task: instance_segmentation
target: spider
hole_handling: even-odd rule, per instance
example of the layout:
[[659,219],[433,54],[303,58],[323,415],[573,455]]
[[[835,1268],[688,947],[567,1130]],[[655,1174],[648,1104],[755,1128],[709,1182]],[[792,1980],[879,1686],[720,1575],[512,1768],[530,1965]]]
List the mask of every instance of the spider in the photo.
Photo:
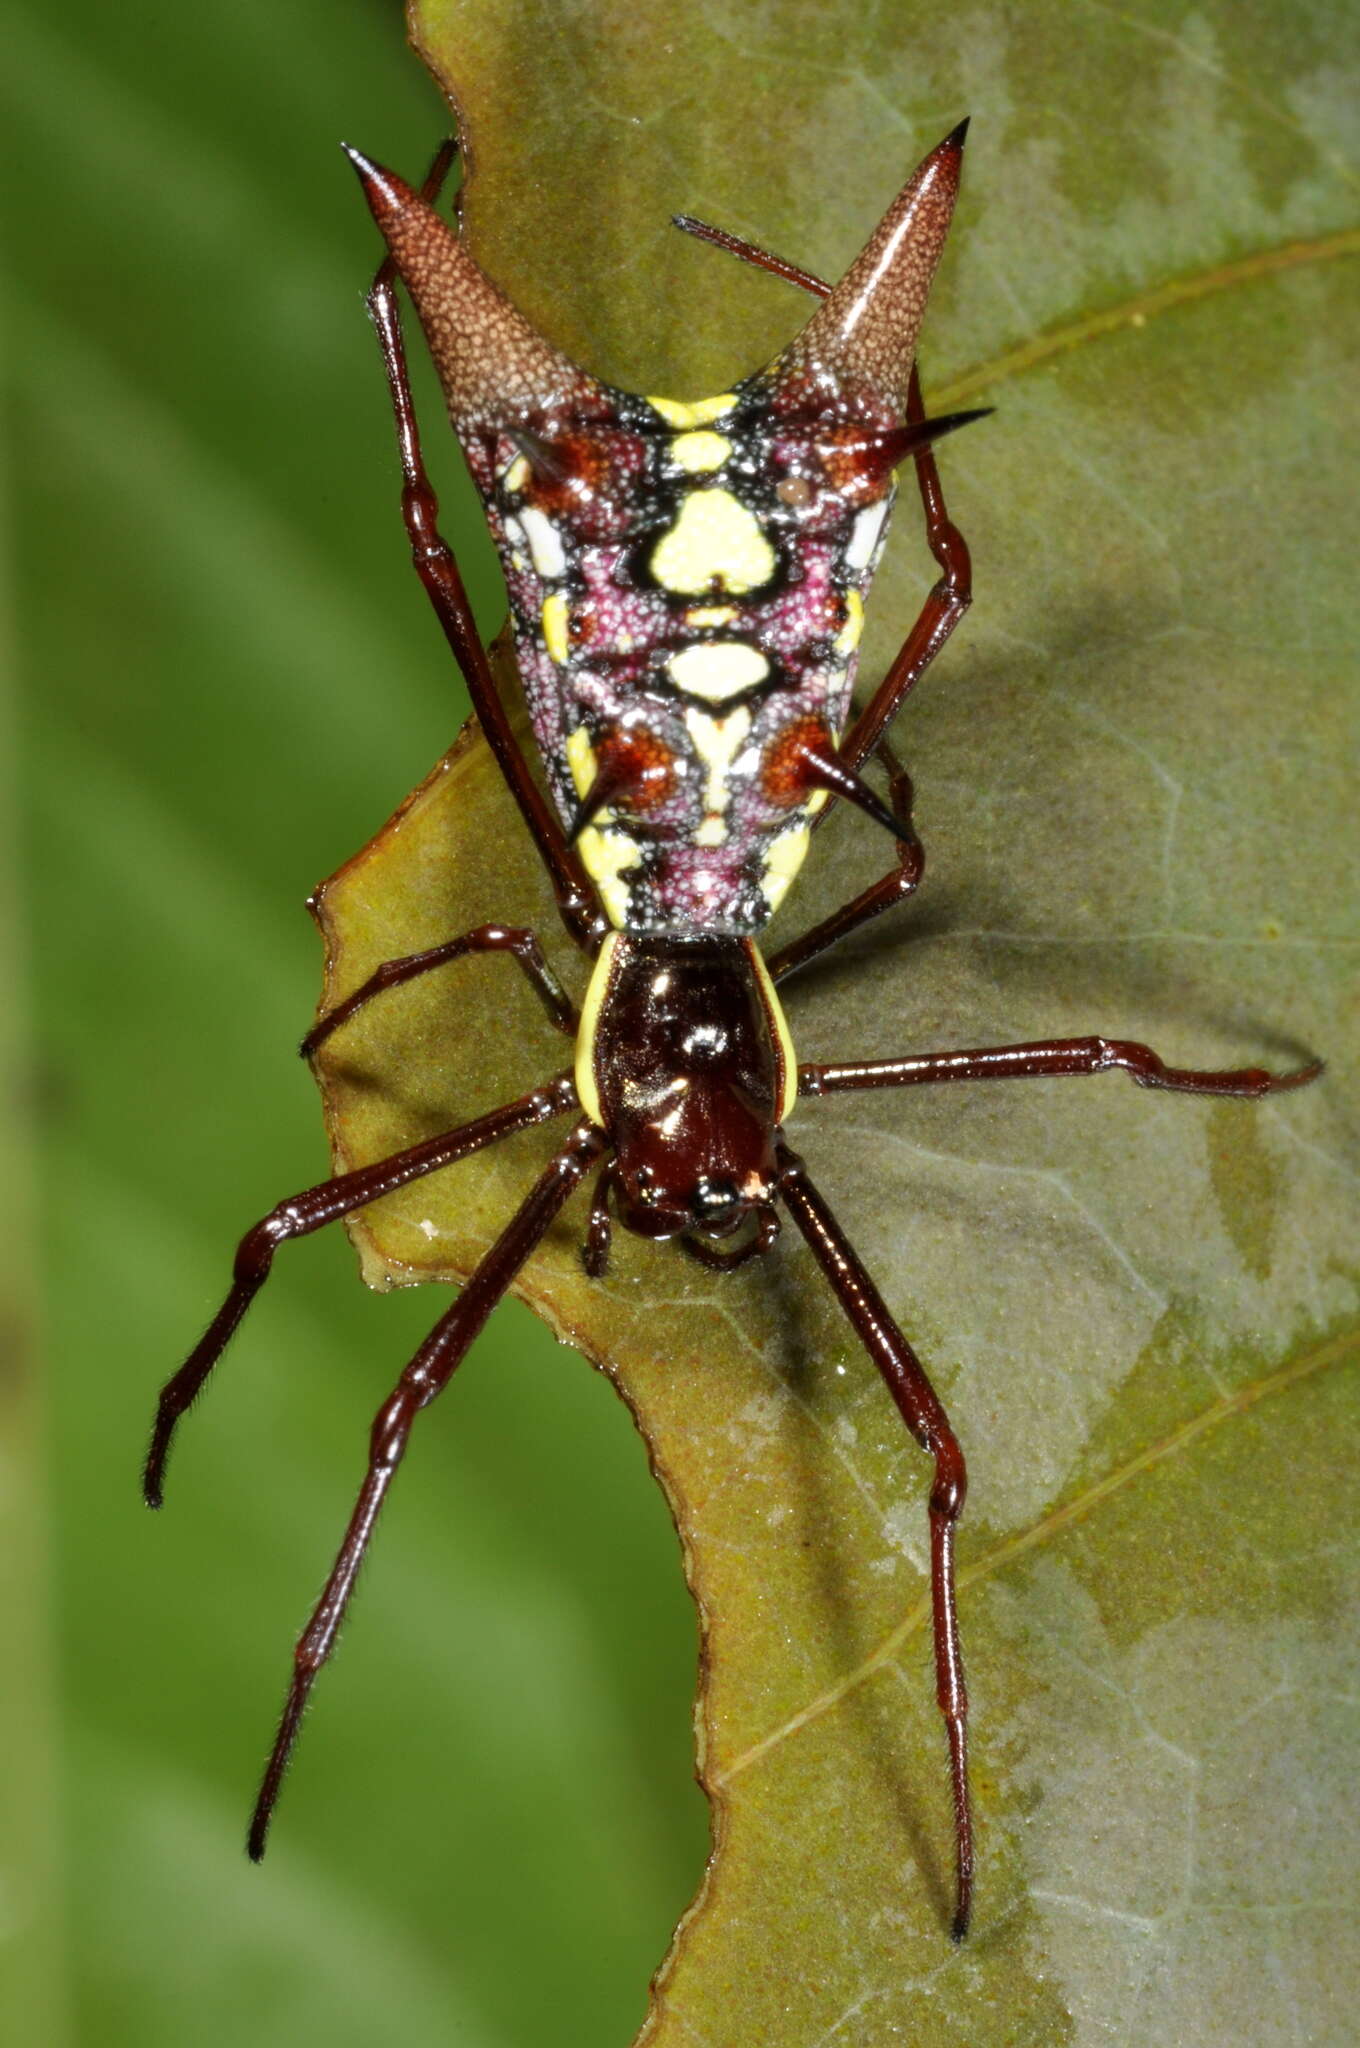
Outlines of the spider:
[[[769,1252],[789,1214],[933,1470],[928,1506],[937,1698],[947,1734],[956,1860],[953,1938],[968,1930],[974,1885],[965,1688],[954,1587],[954,1536],[967,1489],[964,1455],[926,1373],[784,1131],[801,1098],[872,1088],[1123,1071],[1144,1087],[1250,1098],[1308,1083],[1320,1062],[1290,1072],[1178,1070],[1145,1045],[1098,1036],[837,1063],[797,1061],[776,986],[848,933],[913,894],[924,870],[908,775],[884,738],[894,715],[971,603],[970,554],[945,505],[932,443],[981,414],[925,415],[915,361],[917,335],[958,192],[966,121],[923,160],[837,286],[687,215],[675,223],[804,288],[820,301],[804,328],[771,363],[721,395],[694,404],[632,395],[598,382],[562,355],[515,310],[435,208],[458,142],[443,145],[421,190],[348,150],[388,250],[368,297],[387,372],[403,471],[402,511],[415,565],[468,686],[476,714],[546,869],[566,931],[594,963],[579,1012],[529,929],[490,923],[381,967],[311,1028],[301,1049],[309,1055],[379,993],[469,954],[510,953],[558,1029],[575,1039],[575,1064],[513,1102],[281,1202],[241,1240],[227,1300],[160,1398],[144,1477],[147,1502],[159,1507],[171,1438],[270,1270],[276,1248],[519,1130],[574,1114],[572,1131],[399,1378],[373,1422],[367,1471],[334,1567],[295,1652],[294,1675],[249,1828],[249,1855],[259,1860],[309,1693],[332,1648],[377,1518],[420,1412],[442,1392],[490,1313],[572,1193],[595,1172],[584,1262],[602,1274],[615,1221],[649,1239],[675,1238],[707,1267],[731,1268]],[[424,465],[395,290],[399,275],[416,306],[506,573],[516,656],[552,800],[542,795],[495,687]],[[881,553],[899,466],[911,459],[939,577],[885,676],[862,709],[852,699],[865,596]],[[834,799],[856,803],[893,836],[894,864],[853,899],[765,960],[756,944]],[[873,753],[888,773],[886,803],[859,773]]]

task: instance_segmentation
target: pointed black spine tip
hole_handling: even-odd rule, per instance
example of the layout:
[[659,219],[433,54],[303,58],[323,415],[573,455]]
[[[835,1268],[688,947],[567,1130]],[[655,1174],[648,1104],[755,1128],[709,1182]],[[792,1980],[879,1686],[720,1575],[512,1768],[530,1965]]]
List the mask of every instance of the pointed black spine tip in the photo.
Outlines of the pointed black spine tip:
[[342,142],[340,146],[356,172],[371,209],[376,214],[380,205],[387,209],[397,208],[405,200],[413,196],[403,180],[351,145]]
[[971,115],[964,117],[944,139],[940,147],[962,153],[971,121]]
[[965,411],[951,418],[948,427],[949,432],[955,432],[967,426],[981,421],[994,415],[996,408],[989,406]]

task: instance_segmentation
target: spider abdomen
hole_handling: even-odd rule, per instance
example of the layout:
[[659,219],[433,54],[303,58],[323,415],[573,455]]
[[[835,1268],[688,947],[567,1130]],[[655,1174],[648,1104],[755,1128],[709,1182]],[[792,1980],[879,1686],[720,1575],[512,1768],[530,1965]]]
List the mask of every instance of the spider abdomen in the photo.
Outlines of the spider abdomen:
[[884,408],[848,422],[807,413],[802,385],[792,394],[774,367],[727,394],[691,405],[594,386],[571,418],[546,414],[530,427],[489,436],[468,449],[507,573],[518,662],[553,795],[615,927],[632,932],[754,934],[770,919],[803,859],[811,817],[826,800],[788,736],[815,732],[820,751],[833,754],[848,713],[867,589],[880,551],[894,486],[878,444],[893,422]]

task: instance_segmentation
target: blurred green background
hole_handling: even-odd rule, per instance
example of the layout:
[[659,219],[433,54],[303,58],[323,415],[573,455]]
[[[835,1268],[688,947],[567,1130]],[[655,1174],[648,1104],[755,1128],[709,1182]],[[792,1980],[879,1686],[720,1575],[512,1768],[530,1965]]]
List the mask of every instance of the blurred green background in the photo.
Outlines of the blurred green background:
[[[387,398],[361,299],[377,244],[338,139],[416,171],[445,126],[441,99],[405,43],[397,0],[189,10],[155,0],[51,9],[27,0],[9,21],[3,82],[9,228],[6,379],[12,615],[26,912],[6,968],[21,1120],[38,1156],[36,1233],[16,1214],[5,1233],[13,1332],[34,1303],[33,1246],[46,1284],[36,1316],[46,1391],[38,1411],[25,1341],[6,1341],[10,1824],[1,2030],[6,2043],[447,2043],[624,2043],[706,1853],[706,1811],[689,1774],[695,1629],[668,1517],[627,1414],[607,1385],[515,1305],[503,1309],[403,1472],[337,1664],[321,1687],[265,1866],[247,1866],[242,1834],[301,1625],[349,1511],[372,1411],[442,1304],[428,1289],[370,1298],[338,1232],[292,1248],[181,1444],[160,1518],[139,1505],[137,1472],[155,1391],[217,1303],[240,1230],[275,1200],[327,1170],[317,1098],[292,1049],[314,1003],[321,959],[302,899],[364,841],[452,740],[464,700],[404,552]],[[500,603],[488,543],[442,446],[448,531],[464,533],[478,614],[494,628]],[[22,1204],[24,1166],[5,1158],[5,1200]]]

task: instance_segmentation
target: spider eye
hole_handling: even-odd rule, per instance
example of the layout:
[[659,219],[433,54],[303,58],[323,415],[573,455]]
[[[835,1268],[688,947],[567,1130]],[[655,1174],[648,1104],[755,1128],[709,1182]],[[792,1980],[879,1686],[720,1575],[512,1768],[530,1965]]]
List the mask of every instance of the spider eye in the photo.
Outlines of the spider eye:
[[741,1193],[733,1182],[704,1176],[696,1185],[690,1200],[691,1211],[700,1226],[710,1228],[733,1219],[741,1210]]

